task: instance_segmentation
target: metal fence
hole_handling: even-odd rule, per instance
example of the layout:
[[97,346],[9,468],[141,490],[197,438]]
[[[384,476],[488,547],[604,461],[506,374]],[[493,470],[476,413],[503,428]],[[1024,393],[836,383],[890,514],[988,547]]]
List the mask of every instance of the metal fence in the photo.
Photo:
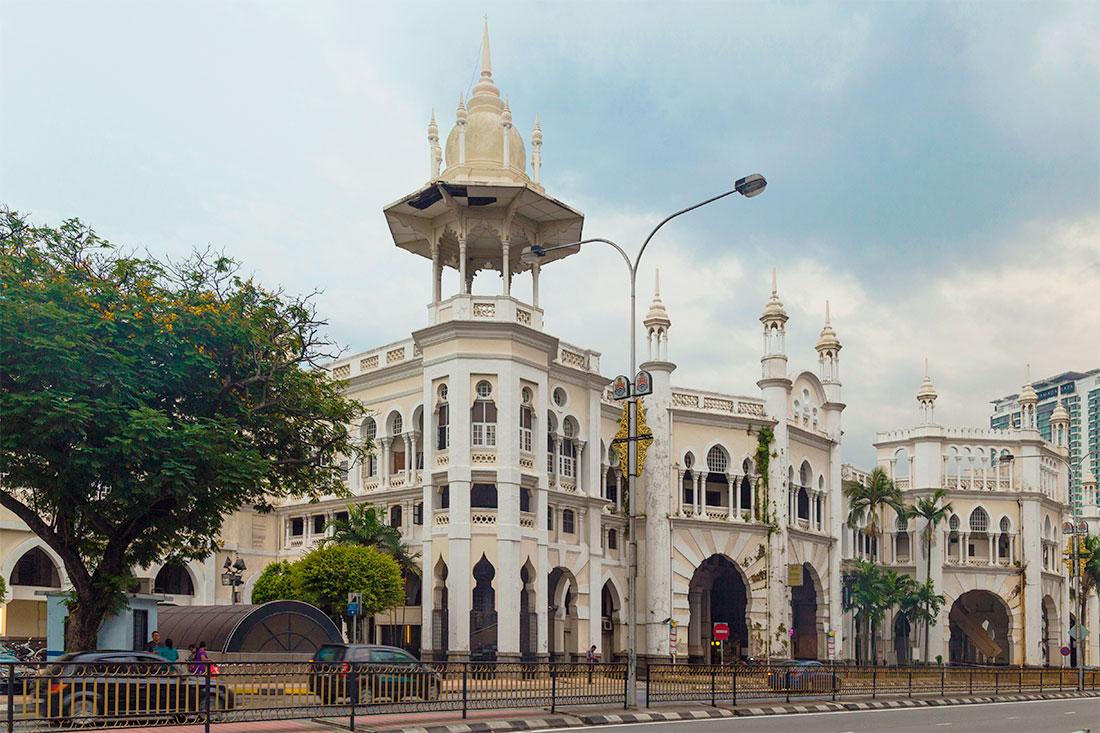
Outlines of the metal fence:
[[8,731],[58,730],[173,725],[184,723],[214,724],[228,722],[306,718],[346,718],[353,731],[356,717],[387,712],[462,711],[492,708],[548,707],[552,710],[561,705],[607,704],[626,705],[626,667],[622,664],[551,663],[301,663],[231,662],[208,664],[68,662],[9,663],[0,667],[5,676],[0,682],[7,698],[6,727]]
[[[197,723],[207,725],[229,722],[311,718],[345,719],[354,731],[356,717],[400,712],[459,711],[493,708],[550,708],[586,704],[627,705],[627,676],[624,664],[550,663],[317,663],[228,662],[211,664],[100,662],[11,662],[0,665],[0,695],[6,695],[6,730],[11,731],[66,730],[77,728],[122,728]],[[669,701],[732,703],[754,699],[830,698],[967,694],[1004,694],[1029,691],[1075,690],[1078,686],[1077,670],[998,668],[880,667],[839,667],[814,665],[728,666],[649,664],[645,683],[647,704]],[[1088,670],[1084,677],[1085,690],[1100,691],[1100,673]]]
[[[848,697],[908,696],[960,694],[1004,694],[1029,691],[1070,691],[1079,689],[1079,674],[1077,669],[967,668],[945,667],[867,667],[808,665],[736,665],[732,666],[649,664],[646,682],[647,707],[653,702],[688,701],[735,704],[739,701],[764,698],[782,698],[789,702],[793,698],[813,697],[836,700]],[[1083,676],[1083,690],[1100,691],[1100,672],[1088,669]]]

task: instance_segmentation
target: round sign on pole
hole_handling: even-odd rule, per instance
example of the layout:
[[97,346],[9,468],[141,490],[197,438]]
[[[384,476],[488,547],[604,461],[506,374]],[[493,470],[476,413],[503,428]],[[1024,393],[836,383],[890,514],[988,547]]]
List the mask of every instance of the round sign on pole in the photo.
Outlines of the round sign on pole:
[[1060,651],[1063,657],[1064,656],[1069,656],[1071,653],[1071,649],[1067,646],[1063,646]]
[[712,635],[715,640],[723,641],[728,639],[730,635],[730,629],[727,623],[718,622],[713,625],[713,631]]

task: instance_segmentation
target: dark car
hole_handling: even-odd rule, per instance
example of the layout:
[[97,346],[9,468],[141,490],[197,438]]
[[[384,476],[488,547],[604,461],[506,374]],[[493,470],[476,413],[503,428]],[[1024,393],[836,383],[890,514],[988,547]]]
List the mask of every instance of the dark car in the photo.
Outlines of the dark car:
[[310,661],[309,689],[329,704],[344,700],[369,704],[380,698],[387,698],[393,702],[413,698],[429,701],[439,699],[443,679],[434,669],[420,662],[403,649],[387,646],[359,644],[324,644]]
[[[171,718],[175,720],[188,720],[207,710],[207,678],[203,675],[191,674],[186,665],[170,662],[157,655],[144,652],[118,650],[69,653],[57,658],[33,683],[40,704],[39,713],[56,724],[68,726],[87,724],[89,719],[106,718],[116,723],[121,719]],[[209,711],[222,711],[234,709],[234,694],[228,687],[214,679],[209,684]]]
[[767,676],[768,684],[771,689],[776,691],[825,692],[841,689],[842,680],[835,670],[813,660],[788,660],[770,668]]

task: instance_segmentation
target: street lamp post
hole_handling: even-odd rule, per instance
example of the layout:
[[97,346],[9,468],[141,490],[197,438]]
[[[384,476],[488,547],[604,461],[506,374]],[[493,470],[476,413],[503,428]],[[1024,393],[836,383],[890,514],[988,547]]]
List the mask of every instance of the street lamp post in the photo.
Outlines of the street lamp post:
[[596,242],[604,243],[614,248],[624,258],[630,277],[630,363],[627,413],[628,417],[628,501],[629,505],[628,582],[627,600],[628,630],[627,706],[631,708],[637,707],[637,549],[636,506],[637,446],[639,438],[637,431],[637,391],[634,384],[637,374],[636,343],[636,277],[641,257],[652,238],[664,225],[674,218],[735,193],[751,198],[760,194],[768,184],[761,174],[752,174],[736,181],[733,189],[673,213],[657,224],[646,237],[633,261],[623,248],[609,239],[593,238],[571,243],[544,247],[536,244],[524,249],[520,260],[530,264],[536,263],[549,252]]
[[221,577],[223,586],[232,586],[232,603],[235,604],[239,601],[237,588],[243,583],[243,572],[247,569],[244,559],[239,557],[233,562],[227,556],[223,568],[224,571]]
[[[1079,551],[1078,512],[1079,507],[1076,501],[1072,501],[1073,513],[1072,556],[1071,580],[1076,579],[1077,585],[1078,624],[1084,626],[1086,620],[1086,601],[1082,592],[1083,581]],[[1087,643],[1083,637],[1077,641],[1078,651],[1077,661],[1079,689],[1083,689],[1084,681],[1084,659]],[[1069,461],[1069,476],[1072,482],[1072,470],[1079,467],[1085,459],[1090,459],[1094,455],[1100,454],[1100,450],[1093,450],[1078,457],[1076,461]],[[1001,459],[1011,462],[1017,459],[1012,453]],[[1023,458],[1040,456],[1019,456]]]

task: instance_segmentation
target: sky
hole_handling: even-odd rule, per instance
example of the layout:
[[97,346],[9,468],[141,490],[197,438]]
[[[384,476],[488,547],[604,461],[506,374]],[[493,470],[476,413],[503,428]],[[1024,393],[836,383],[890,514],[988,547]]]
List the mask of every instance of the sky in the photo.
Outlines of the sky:
[[[115,244],[175,257],[209,246],[235,257],[263,283],[316,296],[331,337],[354,353],[407,337],[427,323],[431,263],[394,247],[381,210],[430,179],[427,123],[434,108],[443,138],[451,130],[458,98],[476,79],[484,17],[489,18],[494,80],[506,95],[527,148],[536,113],[544,133],[542,180],[548,193],[585,213],[585,236],[611,238],[632,252],[664,215],[728,189],[737,177],[759,171],[770,183],[762,196],[725,199],[671,222],[655,237],[640,266],[640,311],[649,300],[655,267],[670,317],[674,385],[746,395],[758,394],[761,324],[773,266],[787,311],[789,369],[818,369],[814,349],[828,299],[842,350],[845,462],[873,466],[875,433],[914,425],[925,358],[939,394],[936,417],[946,425],[988,426],[990,400],[1019,390],[1029,362],[1034,378],[1100,367],[1100,2],[651,3],[77,2],[3,0],[0,34],[0,202],[46,225],[77,216]],[[628,370],[628,280],[617,254],[595,247],[544,268],[540,296],[546,330],[564,341],[600,351],[606,377]],[[499,274],[482,273],[473,292],[499,292]],[[514,292],[527,298],[529,277],[518,276]]]

